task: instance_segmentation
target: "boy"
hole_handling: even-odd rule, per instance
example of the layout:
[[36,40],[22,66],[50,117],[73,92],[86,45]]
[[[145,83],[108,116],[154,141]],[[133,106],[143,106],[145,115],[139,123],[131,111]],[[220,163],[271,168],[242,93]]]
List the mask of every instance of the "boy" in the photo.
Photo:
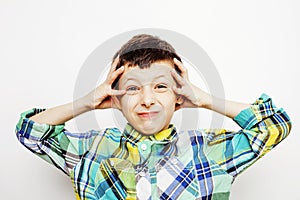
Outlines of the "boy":
[[[179,57],[171,45],[155,36],[143,34],[133,37],[116,53],[106,80],[92,92],[74,102],[48,109],[33,109],[22,113],[16,129],[17,136],[21,143],[40,157],[53,164],[71,177],[77,199],[208,199],[229,199],[230,189],[233,179],[275,146],[289,134],[291,127],[291,123],[285,111],[274,106],[270,97],[264,94],[252,104],[246,104],[219,99],[210,95],[191,83],[188,78],[188,74]],[[231,132],[223,129],[215,130],[192,130],[178,132],[170,122],[174,112],[182,108],[207,108],[231,118],[243,128],[239,131]],[[93,130],[83,133],[71,133],[64,128],[65,122],[85,112],[92,110],[111,108],[120,109],[128,123],[123,131],[116,128],[109,128],[99,131]],[[226,110],[222,109],[224,102]]]

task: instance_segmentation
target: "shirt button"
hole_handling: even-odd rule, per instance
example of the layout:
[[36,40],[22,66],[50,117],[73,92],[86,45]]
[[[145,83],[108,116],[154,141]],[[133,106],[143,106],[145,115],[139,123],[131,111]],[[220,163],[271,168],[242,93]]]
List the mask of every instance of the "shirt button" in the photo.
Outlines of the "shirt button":
[[143,171],[138,174],[142,177],[144,177],[146,175],[145,172],[143,172]]
[[175,165],[178,164],[178,160],[176,158],[172,158],[174,159],[171,159],[171,163]]
[[114,166],[114,161],[110,160],[111,167],[112,166]]
[[141,143],[141,148],[144,152],[147,148],[147,145],[143,143],[142,145]]

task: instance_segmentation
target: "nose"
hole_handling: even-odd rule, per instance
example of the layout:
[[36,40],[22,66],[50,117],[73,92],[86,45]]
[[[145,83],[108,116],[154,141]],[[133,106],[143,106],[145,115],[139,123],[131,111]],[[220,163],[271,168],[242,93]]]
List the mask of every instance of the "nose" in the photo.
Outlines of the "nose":
[[150,88],[148,84],[147,86],[144,86],[143,89],[141,100],[142,105],[146,106],[144,107],[149,107],[153,105],[153,103],[154,105],[156,100],[154,92],[151,87]]

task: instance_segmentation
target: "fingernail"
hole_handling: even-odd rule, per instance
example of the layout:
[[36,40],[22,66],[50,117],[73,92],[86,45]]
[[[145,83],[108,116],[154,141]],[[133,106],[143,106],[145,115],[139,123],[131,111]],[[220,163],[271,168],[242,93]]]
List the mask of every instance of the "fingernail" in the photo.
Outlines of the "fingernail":
[[124,66],[122,66],[118,69],[123,70],[124,68]]

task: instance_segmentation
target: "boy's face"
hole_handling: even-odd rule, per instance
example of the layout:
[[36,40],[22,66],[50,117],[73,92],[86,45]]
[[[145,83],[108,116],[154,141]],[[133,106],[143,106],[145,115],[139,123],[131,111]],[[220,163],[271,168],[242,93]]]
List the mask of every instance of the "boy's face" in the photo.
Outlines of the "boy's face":
[[168,128],[171,119],[175,110],[175,104],[177,103],[177,99],[172,87],[177,85],[170,72],[173,67],[172,63],[168,61],[160,61],[154,63],[148,68],[141,69],[138,67],[129,67],[125,66],[124,72],[119,80],[119,90],[126,90],[126,93],[120,99],[120,109],[127,120],[136,130],[145,135],[151,135]]

